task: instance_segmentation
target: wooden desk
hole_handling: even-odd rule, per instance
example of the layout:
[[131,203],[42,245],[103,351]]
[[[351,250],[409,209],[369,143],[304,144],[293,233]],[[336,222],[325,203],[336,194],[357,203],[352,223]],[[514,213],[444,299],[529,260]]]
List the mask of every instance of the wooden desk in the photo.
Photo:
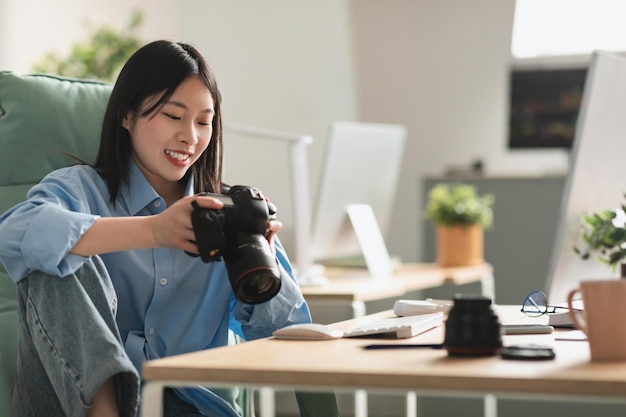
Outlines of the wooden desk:
[[[221,348],[151,361],[145,364],[143,370],[143,395],[142,416],[160,416],[162,390],[166,386],[203,384],[211,386],[240,386],[257,387],[269,385],[286,389],[349,390],[364,389],[381,391],[394,390],[449,393],[494,394],[501,396],[526,396],[530,397],[563,396],[573,398],[585,397],[626,401],[626,363],[591,363],[587,342],[555,340],[555,335],[504,336],[504,345],[531,342],[554,345],[557,359],[550,361],[518,361],[504,360],[497,356],[477,358],[448,357],[445,350],[425,349],[403,350],[401,355],[397,350],[364,350],[363,346],[372,343],[372,339],[343,339],[328,341],[288,341],[269,338]],[[441,326],[419,336],[393,343],[437,343],[443,340],[444,328]],[[345,329],[384,316],[391,316],[390,311],[335,324],[336,328]],[[519,307],[503,308],[506,314],[501,322],[524,322],[528,320],[519,311]]]
[[[351,318],[363,317],[367,314],[365,302],[383,300],[393,298],[399,299],[411,292],[448,285],[463,285],[480,281],[482,294],[487,296],[494,300],[495,296],[495,286],[492,266],[487,263],[463,267],[441,267],[434,263],[402,263],[390,278],[375,279],[370,276],[366,268],[350,268],[330,267],[326,269],[325,274],[329,279],[329,283],[322,286],[302,286],[302,292],[309,305],[324,305],[349,304],[351,308]],[[261,392],[259,407],[260,417],[274,417],[274,395],[271,389],[265,387]],[[363,390],[356,390],[355,395],[355,417],[367,417],[367,393]]]
[[480,281],[483,295],[489,296],[493,301],[495,294],[493,272],[492,266],[487,263],[465,267],[452,267],[443,268],[433,263],[403,263],[391,278],[375,279],[370,277],[366,269],[354,268],[327,268],[326,275],[330,281],[327,285],[302,287],[303,295],[308,302],[343,302],[351,304],[353,311],[353,317],[360,317],[366,315],[365,302],[397,297],[401,297],[410,292],[447,285],[461,285]]

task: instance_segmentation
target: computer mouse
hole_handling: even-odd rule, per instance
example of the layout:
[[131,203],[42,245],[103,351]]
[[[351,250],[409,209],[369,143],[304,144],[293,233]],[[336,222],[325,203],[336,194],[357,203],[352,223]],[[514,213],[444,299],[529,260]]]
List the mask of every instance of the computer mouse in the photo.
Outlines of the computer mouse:
[[305,340],[326,340],[337,339],[343,337],[344,332],[319,323],[303,323],[299,324],[295,324],[284,327],[273,332],[273,336],[278,339]]
[[452,306],[452,302],[441,300],[415,300],[410,299],[406,300],[396,300],[394,304],[394,313],[399,317],[416,315],[421,314],[437,312],[441,311],[446,315]]

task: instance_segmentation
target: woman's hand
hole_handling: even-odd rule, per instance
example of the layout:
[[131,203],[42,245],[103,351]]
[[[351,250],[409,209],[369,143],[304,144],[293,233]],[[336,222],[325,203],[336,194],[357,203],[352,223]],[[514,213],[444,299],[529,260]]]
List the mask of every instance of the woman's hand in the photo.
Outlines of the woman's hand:
[[[275,255],[276,253],[275,249],[274,240],[277,235],[283,228],[283,224],[277,220],[273,219],[268,221],[268,223],[265,235],[268,241],[273,254]],[[265,197],[266,202],[270,208],[270,213],[271,215],[275,214],[276,208],[270,201],[269,197]]]
[[[183,198],[155,217],[158,217],[158,221],[154,222],[153,235],[158,247],[166,247],[184,250],[193,254],[198,254],[198,249],[195,240],[195,235],[191,220],[191,216],[194,209],[191,202],[194,201],[201,207],[209,209],[223,209],[223,203],[217,199],[212,197],[197,195]],[[269,243],[273,254],[275,254],[274,240],[277,235],[283,228],[283,224],[277,220],[269,220],[265,236]]]
[[163,212],[157,215],[158,219],[155,223],[153,230],[153,235],[158,247],[166,247],[184,250],[193,254],[198,254],[198,250],[195,240],[195,236],[191,220],[191,216],[194,209],[191,201],[195,201],[200,207],[208,209],[219,209],[223,208],[223,203],[216,198],[199,195],[195,195],[182,198]]
[[282,230],[283,226],[281,222],[277,220],[269,220],[266,232],[266,237],[268,241],[273,254],[275,255],[276,253],[275,249],[274,240],[278,233]]

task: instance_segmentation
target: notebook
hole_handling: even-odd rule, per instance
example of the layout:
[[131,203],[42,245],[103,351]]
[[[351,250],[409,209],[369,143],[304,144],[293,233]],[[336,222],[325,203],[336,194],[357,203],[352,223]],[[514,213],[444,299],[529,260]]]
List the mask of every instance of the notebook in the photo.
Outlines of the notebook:
[[[552,313],[548,314],[548,324],[557,327],[574,328],[575,326],[570,314],[569,309],[567,309],[567,303],[560,303],[556,305],[565,309],[560,309],[558,313]],[[584,310],[584,306],[581,300],[574,300],[573,307],[582,311]]]

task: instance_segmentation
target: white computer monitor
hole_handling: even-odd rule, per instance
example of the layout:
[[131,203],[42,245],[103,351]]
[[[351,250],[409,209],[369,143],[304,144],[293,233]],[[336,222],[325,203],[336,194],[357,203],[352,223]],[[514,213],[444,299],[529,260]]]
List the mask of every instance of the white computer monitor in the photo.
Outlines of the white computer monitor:
[[[363,261],[368,252],[373,252],[373,256],[388,256],[384,242],[390,221],[400,172],[406,137],[406,128],[400,125],[351,122],[336,122],[331,125],[325,149],[322,169],[313,211],[311,255],[315,263],[366,266],[373,272],[370,264],[364,265]],[[355,222],[360,224],[355,231]]]
[[547,295],[551,303],[564,302],[569,291],[578,287],[580,280],[608,278],[618,276],[608,265],[603,264],[594,259],[583,260],[574,252],[573,247],[580,242],[580,216],[584,213],[607,209],[618,209],[623,201],[623,195],[626,189],[626,58],[616,54],[597,51],[593,53],[585,85],[574,141],[569,170],[565,183],[559,218],[547,281]]

